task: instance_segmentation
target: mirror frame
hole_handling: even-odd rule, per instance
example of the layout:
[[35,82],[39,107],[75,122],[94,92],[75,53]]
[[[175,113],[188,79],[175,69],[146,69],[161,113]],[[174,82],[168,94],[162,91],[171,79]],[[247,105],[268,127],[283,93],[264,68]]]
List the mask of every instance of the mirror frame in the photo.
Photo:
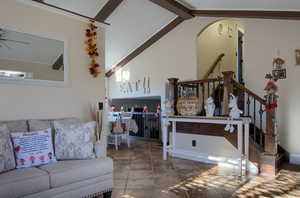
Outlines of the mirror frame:
[[69,58],[68,49],[68,43],[67,39],[60,37],[54,36],[44,33],[38,33],[25,30],[9,25],[0,24],[0,28],[9,30],[13,31],[32,35],[48,39],[56,40],[61,41],[64,43],[64,71],[64,81],[53,81],[49,80],[29,79],[20,79],[16,78],[2,77],[0,75],[0,84],[20,84],[33,85],[37,85],[54,86],[65,87],[69,85],[69,65],[68,56]]

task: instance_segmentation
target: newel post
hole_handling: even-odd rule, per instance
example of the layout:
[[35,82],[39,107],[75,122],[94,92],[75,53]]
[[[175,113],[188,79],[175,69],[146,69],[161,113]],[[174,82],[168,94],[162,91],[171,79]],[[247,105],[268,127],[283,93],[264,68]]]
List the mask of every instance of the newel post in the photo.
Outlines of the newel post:
[[277,134],[276,129],[277,131],[276,120],[276,115],[275,109],[270,109],[266,110],[266,127],[265,144],[265,152],[269,154],[276,155],[277,153]]
[[224,80],[224,90],[223,101],[223,105],[222,114],[225,115],[229,115],[229,97],[230,93],[233,93],[233,87],[232,80],[234,76],[234,72],[230,71],[224,71],[226,72],[222,72]]
[[265,142],[264,151],[265,151],[261,158],[261,171],[262,175],[270,176],[274,177],[278,171],[278,142],[277,138],[278,134],[277,127],[276,113],[277,105],[277,100],[278,96],[276,94],[277,90],[277,86],[275,84],[276,80],[275,82],[272,78],[268,83],[265,89],[267,91],[267,95],[265,96],[266,100],[265,110],[266,112],[266,127]]
[[168,100],[171,104],[171,105],[174,110],[175,115],[179,114],[178,113],[176,107],[177,100],[178,95],[177,90],[178,90],[177,88],[178,80],[180,79],[176,78],[169,78],[168,81],[169,81],[168,90]]

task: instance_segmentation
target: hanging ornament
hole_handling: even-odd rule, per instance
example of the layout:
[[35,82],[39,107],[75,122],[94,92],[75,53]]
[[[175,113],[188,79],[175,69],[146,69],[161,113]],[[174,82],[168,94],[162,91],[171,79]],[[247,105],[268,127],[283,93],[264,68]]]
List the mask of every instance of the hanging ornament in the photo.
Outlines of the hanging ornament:
[[92,76],[97,77],[100,73],[99,69],[100,65],[97,63],[96,58],[99,57],[99,54],[97,46],[97,28],[98,28],[95,24],[94,26],[94,21],[91,21],[90,25],[89,23],[85,34],[87,38],[87,39],[85,42],[86,46],[87,44],[86,51],[88,55],[89,55],[91,59],[89,71]]
[[277,94],[278,90],[278,86],[276,84],[278,80],[278,78],[271,75],[272,74],[267,74],[265,78],[269,80],[268,81],[264,89],[264,90],[266,93],[265,97],[266,101],[265,109],[268,110],[272,109],[276,109],[277,107],[277,102],[278,96]]

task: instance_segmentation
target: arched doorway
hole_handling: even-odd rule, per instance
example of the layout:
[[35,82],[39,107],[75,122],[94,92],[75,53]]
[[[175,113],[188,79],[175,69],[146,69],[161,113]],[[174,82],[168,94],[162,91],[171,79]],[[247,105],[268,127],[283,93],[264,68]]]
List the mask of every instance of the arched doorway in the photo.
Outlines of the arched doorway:
[[237,21],[233,19],[223,19],[215,22],[209,25],[201,31],[198,35],[196,40],[197,44],[197,69],[198,79],[214,78],[218,76],[222,76],[222,71],[232,71],[236,73],[236,78],[239,82],[243,82],[243,44],[244,28],[242,24]]

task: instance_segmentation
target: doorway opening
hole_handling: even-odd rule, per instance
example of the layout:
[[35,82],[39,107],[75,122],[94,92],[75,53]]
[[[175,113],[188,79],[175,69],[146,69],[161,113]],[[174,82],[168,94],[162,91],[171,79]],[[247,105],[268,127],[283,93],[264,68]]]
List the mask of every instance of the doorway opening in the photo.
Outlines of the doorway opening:
[[207,79],[211,78],[222,77],[222,72],[227,71],[233,71],[235,75],[237,81],[242,82],[243,80],[243,48],[244,28],[242,24],[237,21],[233,19],[223,19],[225,20],[220,20],[213,23],[204,28],[198,35],[196,40],[197,44],[197,71],[198,79]]

